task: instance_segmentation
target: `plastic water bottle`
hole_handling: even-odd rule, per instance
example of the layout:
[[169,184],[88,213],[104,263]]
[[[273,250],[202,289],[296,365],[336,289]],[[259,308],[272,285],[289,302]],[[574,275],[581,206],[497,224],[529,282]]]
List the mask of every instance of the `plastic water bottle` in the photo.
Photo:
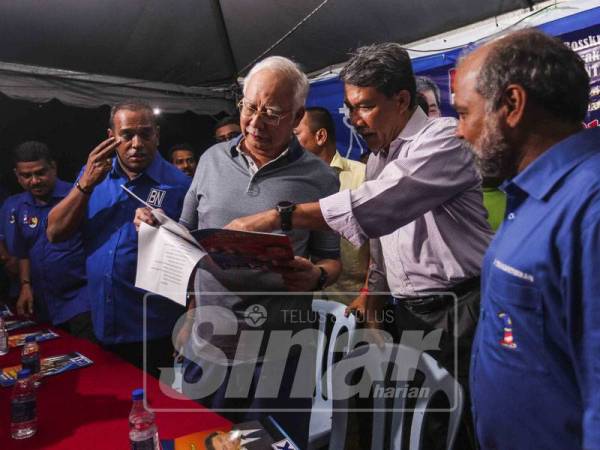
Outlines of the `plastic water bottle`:
[[40,384],[40,371],[41,363],[40,350],[34,334],[26,337],[21,356],[22,369],[29,369],[35,386],[37,388]]
[[7,354],[9,350],[8,343],[8,334],[6,328],[5,322],[2,316],[0,314],[0,356],[5,355]]
[[11,400],[11,435],[13,439],[23,439],[31,437],[37,432],[36,392],[33,383],[29,369],[23,369],[18,372],[16,384],[13,389]]
[[146,409],[143,403],[144,389],[137,389],[132,392],[132,399],[133,403],[131,411],[129,415],[129,424],[130,430],[129,434],[131,450],[160,450],[160,445],[154,413]]

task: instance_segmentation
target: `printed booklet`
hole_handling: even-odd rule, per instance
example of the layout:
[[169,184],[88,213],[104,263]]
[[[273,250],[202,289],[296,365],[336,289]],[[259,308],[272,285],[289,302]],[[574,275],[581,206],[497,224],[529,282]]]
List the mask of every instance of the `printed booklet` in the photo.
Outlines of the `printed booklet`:
[[160,210],[147,203],[125,186],[121,185],[122,189],[130,196],[151,210],[153,215],[159,223],[161,228],[167,230],[181,238],[185,242],[181,242],[182,247],[190,244],[197,247],[210,255],[214,262],[224,270],[233,269],[268,269],[274,264],[293,260],[294,254],[289,237],[284,234],[238,231],[222,229],[199,229],[191,232],[185,227],[170,218]]
[[264,425],[258,421],[246,422],[234,425],[228,428],[219,428],[193,433],[170,440],[161,440],[162,450],[186,450],[190,449],[203,450],[211,449],[260,450],[298,450],[298,448],[271,416],[263,420]]
[[9,336],[8,341],[9,348],[13,348],[25,345],[25,339],[29,336],[35,336],[37,342],[41,342],[57,338],[60,336],[51,330],[46,329],[33,332],[18,334]]
[[33,321],[26,319],[18,319],[10,309],[7,304],[0,307],[0,316],[4,319],[6,328],[8,332],[27,327],[37,325]]
[[37,325],[36,324],[36,323],[30,320],[24,319],[15,319],[13,320],[6,320],[5,323],[6,328],[8,332],[14,331],[20,329],[29,327]]
[[[89,366],[94,363],[93,361],[80,353],[74,351],[73,353],[65,354],[44,358],[41,361],[41,376],[44,377],[54,375]],[[5,387],[10,387],[15,383],[18,371],[21,369],[21,365],[17,365],[3,368],[0,374],[0,386]]]
[[190,232],[215,263],[223,269],[260,269],[269,270],[274,263],[280,263],[292,260],[294,256],[289,237],[283,234],[248,232],[220,229],[203,229]]

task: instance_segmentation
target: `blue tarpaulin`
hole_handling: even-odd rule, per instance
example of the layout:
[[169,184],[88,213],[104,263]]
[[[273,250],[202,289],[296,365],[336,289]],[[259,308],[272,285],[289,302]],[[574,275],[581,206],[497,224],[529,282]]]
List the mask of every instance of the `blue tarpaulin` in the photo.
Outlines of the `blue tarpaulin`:
[[[586,120],[586,126],[597,126],[600,119],[600,8],[595,8],[537,26],[548,33],[559,37],[582,57],[585,62],[591,81],[590,103]],[[366,146],[350,125],[344,113],[343,94],[343,85],[337,77],[312,82],[306,106],[321,106],[326,108],[333,114],[336,124],[336,137],[338,148],[342,155],[357,160],[366,150]],[[440,86],[441,100],[442,115],[455,115],[451,105],[451,79],[456,62],[462,53],[477,45],[479,42],[472,42],[462,47],[445,52],[413,59],[413,67],[415,74],[428,76]]]

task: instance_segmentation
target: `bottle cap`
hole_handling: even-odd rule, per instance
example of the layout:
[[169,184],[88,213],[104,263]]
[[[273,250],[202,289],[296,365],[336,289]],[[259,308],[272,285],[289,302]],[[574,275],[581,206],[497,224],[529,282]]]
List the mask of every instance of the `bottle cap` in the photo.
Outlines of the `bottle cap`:
[[36,335],[30,335],[26,337],[25,340],[26,343],[32,342],[36,342]]
[[141,388],[139,388],[132,391],[132,400],[139,400],[143,399],[144,395],[144,390]]
[[25,369],[21,369],[17,374],[17,379],[24,379],[30,376],[31,374],[31,373],[30,369],[26,368]]

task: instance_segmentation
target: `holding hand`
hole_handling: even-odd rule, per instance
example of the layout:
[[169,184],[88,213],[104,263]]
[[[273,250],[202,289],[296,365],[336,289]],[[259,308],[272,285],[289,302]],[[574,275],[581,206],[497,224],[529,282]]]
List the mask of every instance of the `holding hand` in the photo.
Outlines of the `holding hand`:
[[351,314],[355,314],[357,318],[361,319],[367,316],[367,310],[368,294],[361,293],[347,306],[344,313],[345,317],[347,317]]
[[358,322],[362,324],[367,328],[372,329],[376,329],[383,328],[383,324],[386,319],[384,311],[385,305],[387,302],[387,297],[380,295],[371,295],[367,293],[361,292],[347,307],[345,311],[345,315],[347,318],[350,314],[354,314]]
[[136,228],[136,231],[139,231],[140,224],[143,222],[154,227],[158,226],[159,224],[153,214],[151,209],[147,207],[137,208],[134,219],[134,224]]
[[309,292],[315,290],[321,275],[321,271],[318,266],[314,264],[309,260],[299,256],[295,256],[294,260],[277,266],[273,266],[273,271],[281,274],[284,282],[289,291],[294,292]]

